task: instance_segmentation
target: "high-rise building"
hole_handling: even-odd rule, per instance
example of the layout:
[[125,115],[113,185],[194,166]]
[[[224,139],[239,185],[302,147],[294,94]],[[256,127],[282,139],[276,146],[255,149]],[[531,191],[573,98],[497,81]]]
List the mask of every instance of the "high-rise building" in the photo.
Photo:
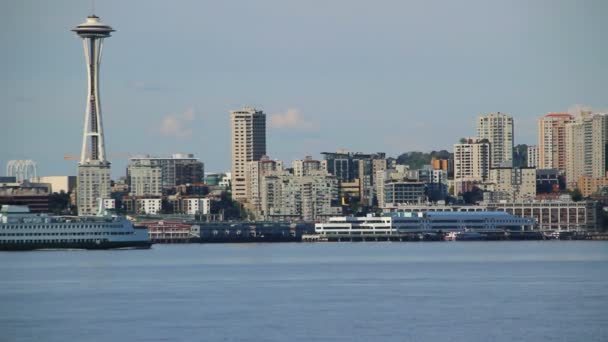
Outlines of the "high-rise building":
[[373,198],[375,179],[374,181],[376,171],[386,170],[387,167],[386,154],[381,152],[377,153],[367,154],[356,152],[355,153],[342,150],[335,152],[322,152],[325,158],[321,165],[323,169],[337,178],[342,188],[348,184],[359,184],[359,188],[355,197],[358,197],[361,203],[370,204]]
[[499,112],[495,113],[491,113],[487,115],[478,117],[477,126],[477,131],[479,139],[486,139],[490,142],[491,154],[491,167],[499,167],[512,166],[514,141],[514,132],[513,117],[509,115]]
[[595,178],[602,178],[607,176],[608,166],[608,113],[603,113],[601,114],[597,114],[593,117],[592,134],[592,171],[591,176]]
[[80,161],[78,166],[77,197],[78,215],[92,215],[99,211],[100,204],[106,199],[110,198],[110,162],[106,159],[104,141],[101,107],[99,93],[99,70],[103,40],[109,37],[114,30],[109,26],[100,22],[99,17],[92,15],[87,17],[85,22],[73,29],[83,40],[88,83],[83,139],[82,144]]
[[320,219],[341,214],[341,208],[338,204],[338,183],[337,178],[322,171],[314,171],[306,176],[296,176],[287,171],[270,171],[261,180],[261,218],[267,220],[293,220],[316,221]]
[[[129,165],[127,169],[127,178],[132,194],[138,196],[145,195],[140,192],[147,187],[155,194],[159,191],[168,191],[179,185],[202,183],[204,176],[204,164],[191,154],[176,153],[169,157],[136,156],[129,159]],[[150,181],[150,185],[145,183]],[[140,184],[144,188],[139,188]],[[158,182],[160,176],[160,184]]]
[[246,178],[247,199],[246,204],[249,210],[257,216],[261,210],[260,208],[261,202],[260,195],[261,197],[261,185],[263,177],[271,171],[279,171],[283,170],[283,162],[278,160],[271,160],[268,156],[264,156],[258,161],[251,161],[246,163],[246,170],[245,174]]
[[539,149],[537,145],[530,145],[528,146],[527,147],[527,167],[535,168],[539,168]]
[[518,168],[506,167],[504,168],[492,168],[490,171],[489,183],[486,189],[492,191],[492,201],[529,201],[534,200],[536,193],[536,169],[532,168]]
[[422,182],[393,182],[384,184],[384,197],[383,206],[396,206],[402,204],[416,204],[425,203],[427,200],[427,185]]
[[247,200],[247,185],[246,172],[247,162],[256,161],[260,160],[266,153],[266,116],[263,112],[250,107],[241,108],[243,109],[231,111],[230,115],[231,121],[231,149],[232,189],[232,195],[233,199],[243,202]]
[[471,138],[465,138],[459,143],[454,145],[454,184],[455,186],[454,193],[459,194],[465,192],[467,188],[466,184],[471,184],[484,182],[488,179],[491,162],[490,149],[490,144],[487,139]]
[[431,168],[435,170],[444,170],[448,172],[448,173],[452,173],[453,171],[453,161],[449,159],[441,159],[434,157],[432,157],[431,162]]
[[321,162],[317,160],[313,160],[311,156],[307,156],[302,160],[295,160],[292,162],[293,172],[296,177],[300,177],[309,175],[312,171],[318,171],[322,169]]
[[162,196],[163,192],[162,181],[162,172],[163,168],[153,160],[149,159],[134,159],[136,160],[131,160],[127,170],[127,182],[130,188],[129,195],[132,196]]
[[580,177],[587,176],[598,178],[605,177],[608,170],[608,160],[607,156],[608,142],[608,114],[596,114],[589,112],[583,112],[571,122],[566,124],[566,180],[568,188],[572,189],[577,187],[577,182]]
[[537,167],[541,169],[557,169],[562,171],[566,171],[566,124],[573,121],[573,116],[567,113],[549,113],[538,120],[538,162]]

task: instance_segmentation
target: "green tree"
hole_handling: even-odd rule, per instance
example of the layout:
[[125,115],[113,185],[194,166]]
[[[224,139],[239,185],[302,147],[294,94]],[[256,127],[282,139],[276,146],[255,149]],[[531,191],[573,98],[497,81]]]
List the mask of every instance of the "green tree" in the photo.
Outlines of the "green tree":
[[472,191],[466,192],[462,194],[464,202],[467,204],[474,204],[483,200],[483,192],[480,188],[476,187],[474,187]]
[[403,165],[409,165],[411,169],[419,169],[426,165],[430,164],[432,158],[443,159],[448,159],[453,158],[453,154],[446,150],[441,150],[439,151],[432,151],[428,153],[424,152],[416,151],[407,152],[402,154],[397,157],[397,163]]
[[519,144],[514,147],[513,156],[513,166],[516,167],[526,167],[528,163],[527,151],[528,145],[524,144]]
[[576,188],[571,191],[570,190],[570,195],[573,201],[577,202],[582,200],[583,198],[583,196],[581,190],[577,188]]
[[221,193],[219,201],[211,201],[211,213],[216,214],[223,213],[224,219],[227,220],[241,220],[247,218],[247,213],[240,203],[233,200],[230,193],[225,191]]
[[49,212],[56,215],[69,214],[70,194],[62,191],[58,193],[53,193],[49,195]]

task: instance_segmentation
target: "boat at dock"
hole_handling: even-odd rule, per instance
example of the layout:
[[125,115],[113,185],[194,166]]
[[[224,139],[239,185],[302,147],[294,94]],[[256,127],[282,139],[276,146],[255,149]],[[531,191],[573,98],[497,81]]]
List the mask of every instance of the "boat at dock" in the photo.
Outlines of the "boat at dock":
[[0,211],[0,251],[72,249],[135,249],[150,248],[151,244],[147,228],[135,225],[124,217],[104,213],[97,216],[50,216],[46,214],[31,213],[28,207],[23,206],[3,205]]

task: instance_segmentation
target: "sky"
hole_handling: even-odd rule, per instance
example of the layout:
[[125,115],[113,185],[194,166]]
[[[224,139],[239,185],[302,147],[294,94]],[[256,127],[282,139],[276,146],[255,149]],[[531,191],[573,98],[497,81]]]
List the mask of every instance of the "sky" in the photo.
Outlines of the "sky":
[[[124,176],[128,155],[147,154],[165,156],[174,153],[193,153],[205,163],[206,172],[227,171],[230,166],[229,112],[249,104],[267,113],[267,152],[272,158],[284,160],[288,165],[292,160],[339,149],[364,152],[385,152],[392,157],[407,151],[449,150],[462,136],[475,136],[475,120],[478,115],[499,111],[515,117],[515,143],[535,144],[537,140],[537,118],[549,112],[567,111],[578,106],[608,109],[608,46],[605,41],[608,1],[525,0],[498,1],[318,0],[146,1],[96,0],[94,13],[117,31],[104,42],[100,80],[100,91],[107,153],[112,163],[113,177]],[[32,159],[38,163],[38,175],[76,175],[77,160],[63,160],[64,155],[79,155],[82,136],[86,95],[86,75],[81,39],[70,30],[92,13],[91,1],[60,0],[48,1],[17,0],[0,2],[0,111],[2,126],[0,137],[0,166],[12,159]]]

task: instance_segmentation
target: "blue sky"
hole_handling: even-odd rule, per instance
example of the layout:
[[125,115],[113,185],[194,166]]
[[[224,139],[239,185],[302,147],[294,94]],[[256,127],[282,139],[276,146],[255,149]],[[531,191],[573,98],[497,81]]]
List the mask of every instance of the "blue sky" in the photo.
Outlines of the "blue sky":
[[[96,2],[96,15],[117,30],[104,44],[101,72],[101,96],[107,152],[112,157],[114,177],[124,174],[125,154],[167,155],[176,152],[193,153],[205,162],[207,171],[228,170],[230,162],[229,111],[250,104],[268,113],[268,151],[271,157],[287,161],[341,148],[366,152],[384,151],[391,155],[414,150],[449,149],[461,136],[474,136],[476,116],[497,110],[515,116],[516,143],[536,143],[537,117],[552,111],[565,111],[577,104],[599,109],[608,108],[608,48],[605,42],[608,1],[491,1],[479,0],[445,1],[274,0],[240,1],[129,1],[109,0]],[[62,156],[79,154],[85,105],[86,77],[81,41],[70,29],[82,22],[91,11],[90,1],[40,1],[20,0],[0,3],[0,110],[3,130],[0,136],[0,165],[11,159],[35,159],[42,175],[75,174],[76,161],[64,161]]]

